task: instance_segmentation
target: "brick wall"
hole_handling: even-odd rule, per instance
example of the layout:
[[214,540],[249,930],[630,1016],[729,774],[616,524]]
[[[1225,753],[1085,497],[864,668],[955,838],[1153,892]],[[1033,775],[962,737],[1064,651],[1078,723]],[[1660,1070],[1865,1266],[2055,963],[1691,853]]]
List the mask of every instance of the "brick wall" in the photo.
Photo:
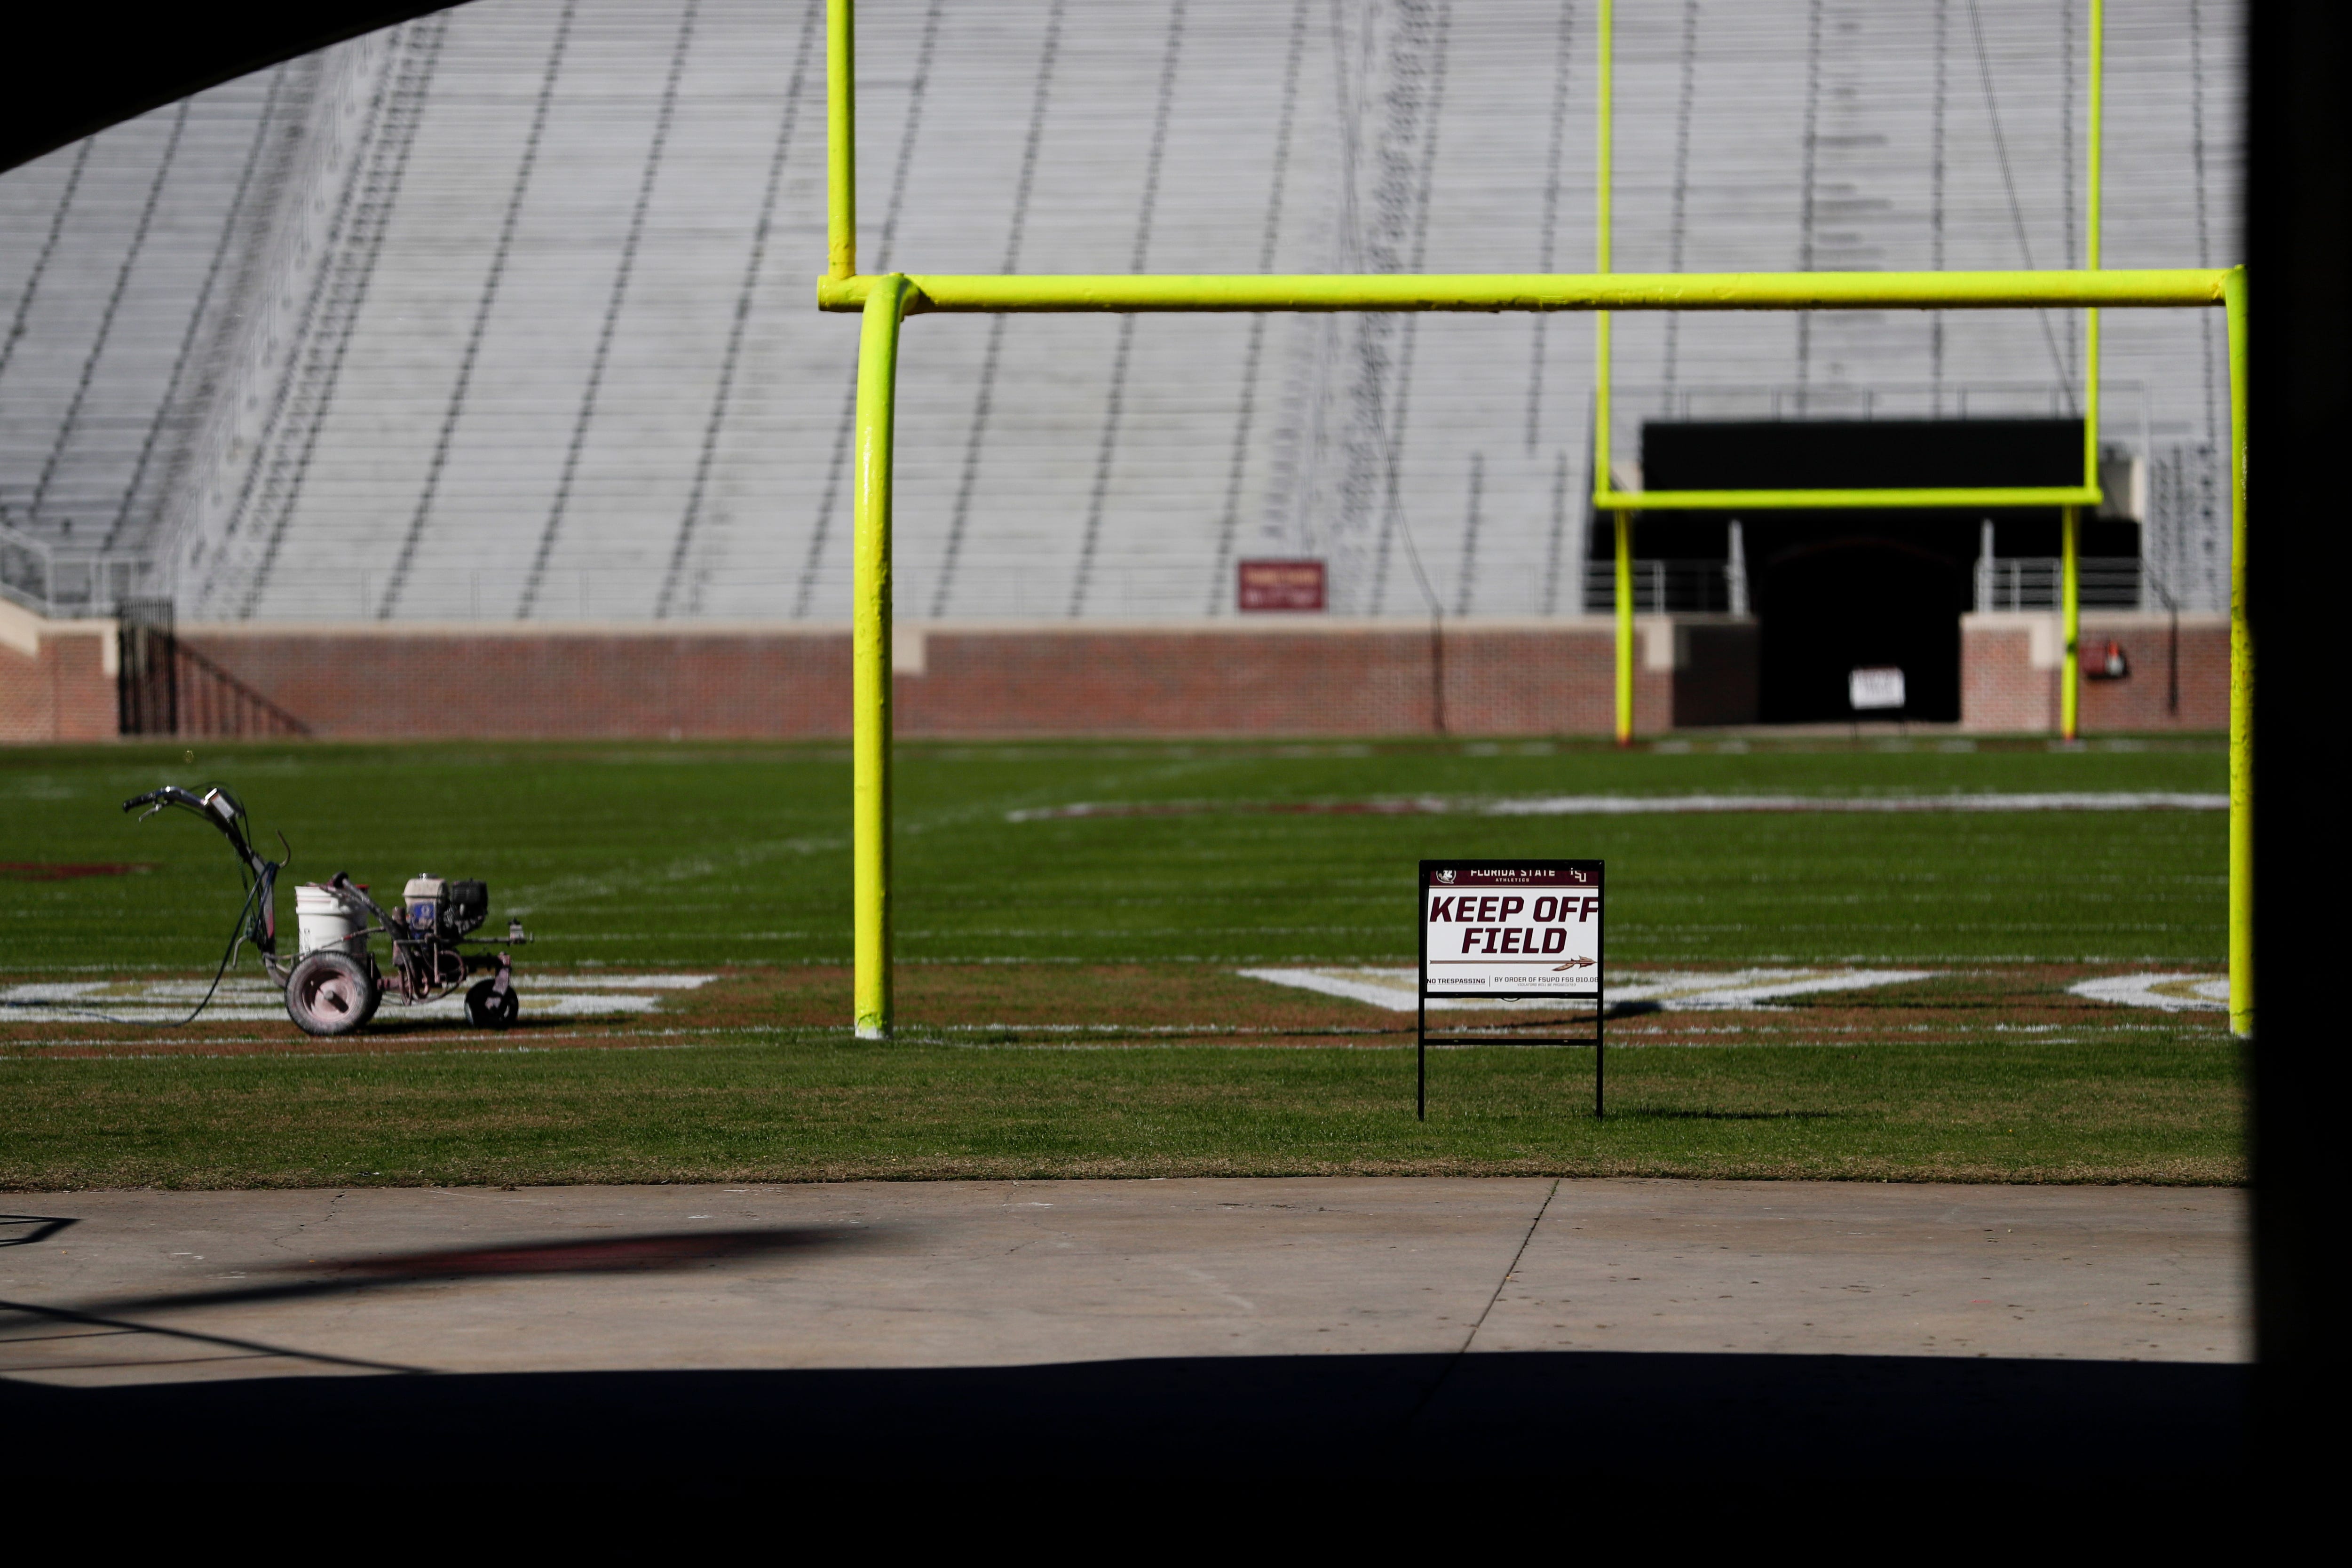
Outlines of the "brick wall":
[[1975,732],[2049,731],[2057,726],[2056,693],[2061,645],[2058,617],[2053,615],[1995,613],[1963,616],[1961,670],[1961,728]]
[[[942,630],[922,633],[924,674],[898,678],[896,693],[898,732],[909,735],[1255,733],[1336,734],[1429,733],[1436,729],[1441,698],[1448,732],[1483,734],[1608,733],[1613,723],[1613,644],[1607,627],[1553,625],[1449,626],[1439,643],[1425,627],[1330,626],[1314,629],[1107,629]],[[1650,731],[1669,727],[1672,670],[1639,670],[1635,710]]]
[[111,740],[117,734],[116,630],[113,621],[47,621],[8,602],[0,601],[0,744]]
[[[2084,681],[2079,710],[2082,732],[2225,729],[2228,721],[2229,636],[2226,616],[2185,614],[2178,621],[2179,711],[2169,710],[2168,667],[2175,623],[2164,614],[2084,613],[2078,646],[2086,669],[2099,661],[2110,638],[2124,651],[2130,671],[2124,679]],[[1969,615],[1963,618],[1962,729],[1979,732],[2054,731],[2059,726],[2063,637],[2060,617],[2053,612]]]
[[[1612,639],[1605,622],[1476,623],[1447,627],[1439,648],[1426,627],[1320,619],[1301,623],[1229,622],[1178,626],[902,626],[895,640],[894,722],[902,736],[1432,733],[1441,696],[1448,732],[1486,734],[1607,733],[1612,725]],[[848,733],[850,670],[845,630],[755,627],[651,631],[636,626],[523,628],[287,626],[184,626],[183,639],[326,736],[555,736],[828,737]],[[1671,626],[1646,624],[1635,701],[1643,731],[1668,729],[1677,691]]]
[[297,629],[247,622],[234,626],[183,626],[181,639],[325,736],[448,737],[735,737],[822,736],[847,732],[849,645],[844,634],[751,629],[648,632],[621,627],[575,630],[325,626]]
[[[1607,735],[1612,727],[1613,641],[1607,621],[1477,621],[1447,626],[1440,659],[1426,626],[1305,616],[1165,626],[902,626],[896,639],[895,723],[906,737],[1433,733],[1441,667],[1445,730],[1475,735]],[[841,627],[293,626],[247,623],[182,628],[184,641],[327,737],[825,737],[849,732],[849,638]],[[2182,618],[2179,713],[2165,712],[2166,619],[2150,616],[2084,616],[2085,655],[2117,639],[2133,666],[2128,680],[2084,684],[2084,730],[2221,729],[2227,721],[2227,625],[2218,616]],[[1755,623],[1726,617],[1642,618],[1635,676],[1638,731],[1751,722],[1756,712]],[[114,734],[113,640],[93,623],[37,623],[31,635],[0,636],[0,741],[99,740]],[[2048,733],[2057,723],[2057,618],[1994,614],[1964,620],[1963,729]]]
[[2084,731],[2226,730],[2229,720],[2230,639],[2226,616],[2180,616],[2178,633],[2178,713],[2168,711],[2167,661],[2170,620],[2162,615],[2084,615],[2082,618],[2080,645],[2086,668],[2098,659],[2108,638],[2116,639],[2127,658],[2130,672],[2126,679],[2084,681],[2079,712]]

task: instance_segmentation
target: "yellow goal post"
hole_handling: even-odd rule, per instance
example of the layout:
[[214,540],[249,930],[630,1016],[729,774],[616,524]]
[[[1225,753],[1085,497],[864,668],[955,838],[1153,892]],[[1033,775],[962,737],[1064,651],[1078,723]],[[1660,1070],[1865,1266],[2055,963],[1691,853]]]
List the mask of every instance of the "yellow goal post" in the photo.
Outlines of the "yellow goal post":
[[[1998,310],[2106,307],[2221,309],[2226,313],[2231,390],[2231,669],[2228,956],[2231,1029],[2242,1037],[2253,1033],[2252,917],[2252,644],[2245,614],[2247,390],[2246,283],[2243,268],[1944,272],[1510,275],[865,275],[856,270],[854,0],[828,0],[828,271],[817,283],[820,310],[861,314],[853,476],[853,800],[855,1026],[858,1038],[888,1038],[894,1019],[892,938],[891,508],[896,382],[903,321],[925,313],[1128,313],[1407,311],[1596,313],[1605,378],[1608,311]],[[1594,504],[1618,515],[1616,606],[1620,738],[1630,734],[1631,601],[1625,514],[1637,509],[1763,507],[2059,505],[2073,509],[2098,501],[2095,419],[2087,421],[2084,487],[1653,492],[1609,489],[1604,396]]]

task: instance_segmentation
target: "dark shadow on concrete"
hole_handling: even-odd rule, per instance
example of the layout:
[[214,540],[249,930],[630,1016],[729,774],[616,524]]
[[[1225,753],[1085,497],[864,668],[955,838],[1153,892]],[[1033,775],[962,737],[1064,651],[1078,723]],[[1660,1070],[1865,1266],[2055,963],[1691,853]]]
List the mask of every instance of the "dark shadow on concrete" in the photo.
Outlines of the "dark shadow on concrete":
[[0,1215],[0,1247],[35,1245],[47,1240],[79,1221],[75,1217]]
[[657,1233],[317,1260],[249,1271],[253,1282],[212,1289],[158,1293],[82,1303],[72,1309],[52,1309],[24,1303],[0,1302],[0,1309],[36,1312],[73,1311],[119,1316],[344,1294],[419,1282],[445,1282],[456,1279],[677,1270],[719,1261],[827,1247],[838,1249],[870,1244],[881,1234],[879,1227],[779,1227]]
[[[313,1352],[238,1337],[169,1328],[68,1309],[0,1300],[0,1327],[9,1330],[8,1344],[37,1343],[45,1338],[119,1337],[124,1344],[150,1337],[172,1341],[183,1347],[196,1347],[212,1353],[186,1359],[214,1361],[238,1358],[281,1358],[311,1363],[320,1366],[374,1373],[420,1373],[425,1368]],[[102,1366],[136,1369],[154,1363],[143,1354],[118,1354],[110,1361],[84,1361],[78,1369]],[[11,1313],[50,1326],[52,1333],[27,1332],[6,1321]]]
[[366,1257],[301,1268],[331,1267],[345,1277],[397,1278],[629,1272],[680,1268],[706,1260],[755,1256],[854,1243],[872,1237],[872,1228],[775,1226],[747,1229],[650,1233],[583,1240],[570,1239]]
[[0,1384],[0,1420],[43,1436],[15,1461],[18,1475],[75,1475],[123,1433],[137,1433],[144,1451],[170,1455],[176,1479],[299,1472],[316,1459],[319,1433],[332,1433],[338,1470],[362,1479],[446,1475],[452,1434],[473,1454],[496,1454],[500,1480],[614,1478],[656,1483],[808,1476],[1107,1477],[1193,1475],[1241,1479],[1365,1474],[1668,1480],[1709,1477],[1989,1478],[2074,1487],[2094,1477],[2142,1485],[2177,1478],[2206,1484],[2241,1468],[2249,1369],[2238,1365],[1867,1357],[1540,1352],[1160,1359],[1001,1368],[292,1378],[88,1391]]

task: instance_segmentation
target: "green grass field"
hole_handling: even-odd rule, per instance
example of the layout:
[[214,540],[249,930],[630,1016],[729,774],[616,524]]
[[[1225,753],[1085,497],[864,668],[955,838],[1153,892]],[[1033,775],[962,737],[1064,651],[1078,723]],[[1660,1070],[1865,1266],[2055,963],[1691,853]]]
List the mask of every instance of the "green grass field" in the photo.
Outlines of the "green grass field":
[[[0,1182],[12,1185],[719,1179],[868,1174],[1486,1170],[1970,1179],[2231,1181],[2242,1168],[2237,1056],[2211,1015],[2105,1012],[2037,1035],[1974,1023],[1918,1042],[1893,1026],[1832,1043],[1612,1049],[1612,1118],[1591,1121],[1582,1053],[1449,1051],[1430,1123],[1411,1121],[1409,1047],[1301,1043],[1258,1050],[1111,1037],[1112,1048],[848,1043],[842,1029],[779,1017],[658,1048],[271,1055],[45,1055],[34,1035],[0,1046]],[[1410,962],[1414,860],[1425,855],[1598,856],[1610,861],[1612,963],[1891,960],[1916,965],[2145,962],[2179,970],[2218,969],[2223,954],[2224,818],[2214,812],[1526,816],[1281,810],[1435,797],[1460,802],[1565,794],[1907,794],[2225,788],[2221,743],[2192,739],[2084,747],[1954,742],[1594,745],[1438,743],[915,745],[901,751],[898,948],[908,965],[1003,964],[992,1011],[1018,1014],[1025,985],[1066,1012],[1070,965]],[[384,889],[424,868],[491,882],[494,922],[521,912],[539,937],[521,969],[837,966],[848,957],[848,757],[842,747],[607,744],[45,749],[0,755],[0,978],[210,972],[237,902],[233,866],[217,837],[177,814],[133,826],[118,802],[162,782],[226,784],[294,847],[293,880],[345,870]],[[1035,817],[1075,802],[1167,808],[1171,815]],[[47,867],[128,864],[146,868],[45,880]]]

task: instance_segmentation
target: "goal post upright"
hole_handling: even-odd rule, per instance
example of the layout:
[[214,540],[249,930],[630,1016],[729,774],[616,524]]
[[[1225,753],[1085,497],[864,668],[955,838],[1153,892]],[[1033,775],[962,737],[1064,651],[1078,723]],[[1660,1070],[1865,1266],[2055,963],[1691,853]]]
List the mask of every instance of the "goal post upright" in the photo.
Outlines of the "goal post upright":
[[[1601,271],[1589,275],[862,275],[856,270],[854,0],[828,0],[828,268],[816,284],[820,310],[861,313],[853,504],[856,521],[853,643],[855,1022],[860,1038],[887,1038],[892,1022],[890,803],[890,510],[895,382],[901,321],[912,314],[1409,311],[1595,313],[1599,345],[1593,505],[1616,525],[1617,735],[1630,740],[1633,713],[1632,522],[1640,510],[2064,507],[2071,515],[2101,503],[2096,461],[2096,308],[2224,308],[2230,330],[2231,481],[2230,958],[2231,1029],[2252,1034],[2252,721],[2253,648],[2245,607],[2247,397],[2244,268],[2096,269],[2095,215],[2088,270],[1978,272],[1620,274],[1608,270],[1606,179],[1601,202]],[[1612,310],[2009,310],[2042,308],[2091,310],[2084,481],[2079,486],[1689,491],[1617,490],[1610,469],[1608,318]],[[2091,212],[2097,213],[2095,110]]]
[[2256,654],[2247,605],[2248,517],[2249,344],[2247,308],[2248,281],[2242,266],[2224,273],[2230,395],[2231,563],[2230,588],[2231,684],[2230,688],[2229,942],[2230,1014],[2231,1033],[2243,1039],[2254,1034],[2253,848],[2253,697]]
[[827,181],[828,279],[846,279],[856,276],[856,205],[855,49],[855,0],[827,0]]
[[[2080,640],[2080,505],[2066,508],[2062,523],[2062,608],[2063,653],[2061,676],[2061,735],[2068,744],[2079,740],[2082,682]],[[2089,0],[2085,245],[2085,269],[2095,272],[2101,268],[2104,19],[2104,0]],[[2086,488],[2099,487],[2101,321],[2097,307],[2084,311],[2084,467]]]
[[853,481],[853,799],[855,1026],[860,1039],[887,1039],[893,1024],[892,889],[892,491],[895,426],[895,383],[900,327],[909,290],[905,277],[894,274],[877,279],[862,310]]
[[[1634,644],[1632,539],[1633,513],[1620,507],[1607,511],[1612,526],[1613,720],[1615,743],[1622,748],[1632,746],[1634,728]],[[1597,92],[1595,272],[1604,277],[1612,270],[1613,131],[1613,0],[1601,0],[1597,17]],[[1596,426],[1596,472],[1590,478],[1595,493],[1615,489],[1611,470],[1612,353],[1612,321],[1608,310],[1595,313],[1594,337],[1596,374],[1592,415]]]
[[2060,724],[2062,740],[2070,744],[2077,741],[2081,683],[2079,643],[2079,564],[2080,506],[2070,504],[2063,509],[2061,531],[2061,626],[2063,649],[2060,676]]
[[1633,516],[1626,510],[1609,512],[1613,527],[1612,561],[1614,713],[1615,741],[1620,747],[1630,746],[1633,736],[1635,629],[1632,560]]

